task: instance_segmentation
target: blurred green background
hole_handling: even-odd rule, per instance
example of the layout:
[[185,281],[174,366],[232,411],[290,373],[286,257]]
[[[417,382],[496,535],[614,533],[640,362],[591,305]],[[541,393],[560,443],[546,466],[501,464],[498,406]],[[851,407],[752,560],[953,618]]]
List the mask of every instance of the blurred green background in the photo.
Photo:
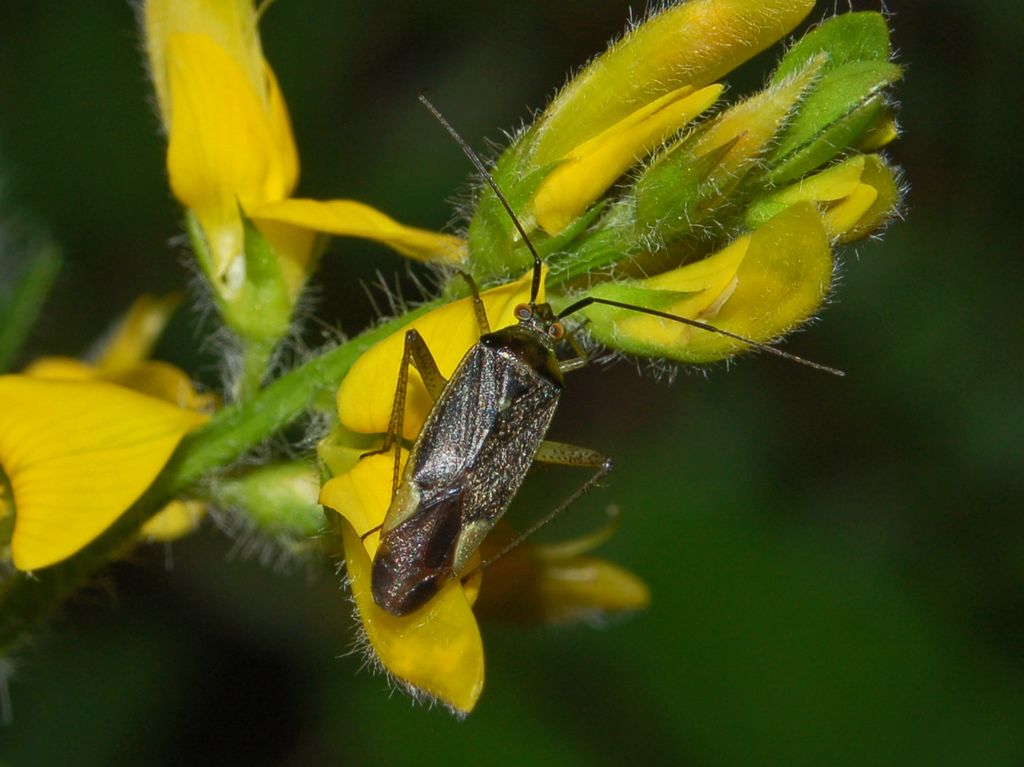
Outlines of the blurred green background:
[[[612,454],[618,466],[608,486],[551,526],[554,538],[598,525],[607,502],[625,510],[621,533],[601,552],[640,573],[652,586],[651,610],[606,628],[521,629],[485,624],[489,682],[479,708],[466,722],[411,704],[353,657],[350,609],[335,579],[301,563],[285,568],[264,565],[274,552],[226,537],[213,526],[172,548],[143,550],[75,600],[22,657],[10,690],[14,723],[0,729],[0,765],[147,765],[488,764],[619,765],[632,760],[681,765],[1019,765],[1024,763],[1024,418],[1019,220],[1024,6],[1011,0],[890,2],[894,39],[908,72],[901,86],[903,138],[889,151],[911,184],[905,221],[845,254],[841,285],[819,324],[792,339],[785,348],[848,371],[840,380],[761,356],[666,384],[622,364],[576,374],[553,434]],[[288,97],[302,159],[304,196],[360,198],[410,223],[437,228],[453,222],[450,198],[466,191],[467,162],[414,99],[424,88],[477,148],[503,138],[625,23],[629,7],[621,0],[341,3],[330,0],[279,0],[263,22],[265,47]],[[62,3],[0,3],[0,165],[5,211],[47,227],[66,249],[67,263],[30,346],[34,353],[80,354],[141,291],[164,292],[187,283],[177,209],[166,190],[158,124],[149,105],[131,7],[120,0]],[[371,245],[335,240],[323,266],[317,300],[326,325],[357,333],[374,314],[359,284],[405,272],[401,260]],[[215,359],[194,349],[209,324],[186,312],[177,320],[162,352],[215,382]],[[737,75],[734,93],[759,85],[777,50]],[[551,506],[543,481],[524,498],[527,509]],[[13,252],[0,253],[3,280],[19,267]],[[823,1],[812,18],[833,10]]]

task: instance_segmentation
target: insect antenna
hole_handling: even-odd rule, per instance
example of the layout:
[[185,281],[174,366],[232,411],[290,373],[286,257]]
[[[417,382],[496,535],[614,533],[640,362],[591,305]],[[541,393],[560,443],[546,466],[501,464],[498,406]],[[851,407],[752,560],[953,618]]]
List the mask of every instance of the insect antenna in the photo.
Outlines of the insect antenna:
[[679,323],[740,341],[757,349],[805,366],[841,377],[846,376],[844,371],[818,363],[736,333],[696,320],[641,306],[593,296],[586,296],[567,307],[558,313],[557,319],[561,319],[593,304],[605,305],[646,314]]
[[425,106],[452,137],[475,168],[483,177],[503,206],[533,257],[533,274],[531,288],[530,304],[535,304],[539,293],[542,268],[542,260],[512,207],[496,182],[476,153],[425,95],[419,94],[419,100]]

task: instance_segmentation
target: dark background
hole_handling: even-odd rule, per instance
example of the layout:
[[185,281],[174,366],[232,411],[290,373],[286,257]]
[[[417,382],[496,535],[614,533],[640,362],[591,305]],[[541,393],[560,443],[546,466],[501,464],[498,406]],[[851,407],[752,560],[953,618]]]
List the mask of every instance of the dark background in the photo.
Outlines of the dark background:
[[[353,657],[350,610],[334,578],[298,563],[284,571],[259,564],[262,549],[226,539],[214,526],[171,549],[144,550],[76,599],[24,655],[10,687],[14,723],[0,731],[0,764],[27,765],[557,764],[816,765],[1018,765],[1024,762],[1024,499],[1020,204],[1024,5],[1007,0],[888,3],[906,78],[900,87],[904,136],[890,151],[911,185],[905,217],[880,241],[847,250],[836,299],[813,328],[794,337],[785,348],[848,371],[840,380],[762,356],[667,383],[636,375],[628,363],[576,374],[554,434],[614,454],[618,467],[609,485],[551,526],[554,538],[596,526],[606,502],[624,508],[623,529],[602,552],[640,573],[652,586],[651,609],[607,628],[519,629],[487,624],[488,686],[477,711],[465,722],[411,704]],[[466,181],[467,162],[414,100],[424,88],[476,147],[503,138],[624,24],[628,5],[620,1],[341,4],[332,0],[279,0],[263,22],[264,45],[288,98],[303,163],[302,195],[361,199],[409,223],[436,228],[452,222],[450,199]],[[66,249],[67,263],[31,344],[34,353],[80,354],[140,291],[165,292],[187,282],[181,249],[167,244],[179,231],[179,214],[164,185],[163,144],[148,99],[131,9],[121,1],[0,3],[0,166],[6,209],[45,225]],[[403,272],[403,261],[372,245],[335,240],[321,270],[320,317],[355,334],[373,314],[358,282]],[[163,355],[216,381],[215,361],[195,353],[195,321],[186,313],[172,327]],[[760,83],[777,50],[733,79],[736,94]],[[539,482],[522,506],[550,507],[549,485]]]

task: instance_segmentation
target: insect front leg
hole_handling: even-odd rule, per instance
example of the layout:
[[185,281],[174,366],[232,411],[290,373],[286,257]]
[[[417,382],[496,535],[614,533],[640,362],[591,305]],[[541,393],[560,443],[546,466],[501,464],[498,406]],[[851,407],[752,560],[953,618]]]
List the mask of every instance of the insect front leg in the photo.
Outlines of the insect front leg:
[[574,357],[564,360],[559,360],[559,371],[564,374],[578,370],[586,366],[589,362],[589,357],[580,345],[575,336],[570,332],[566,332],[564,341],[568,342],[574,353]]

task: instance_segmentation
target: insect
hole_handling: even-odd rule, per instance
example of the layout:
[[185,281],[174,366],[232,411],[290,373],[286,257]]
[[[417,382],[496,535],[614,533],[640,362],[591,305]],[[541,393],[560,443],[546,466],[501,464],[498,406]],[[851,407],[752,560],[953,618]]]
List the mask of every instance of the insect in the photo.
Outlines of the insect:
[[[571,495],[533,527],[538,527],[581,497],[613,469],[611,459],[592,449],[544,439],[562,394],[564,374],[585,366],[588,360],[560,320],[594,303],[642,312],[741,340],[758,348],[832,373],[842,373],[704,323],[646,308],[587,296],[555,314],[549,304],[538,301],[543,264],[512,208],[477,156],[424,96],[419,98],[454,138],[497,195],[534,258],[530,301],[515,308],[518,324],[491,332],[476,286],[468,276],[481,338],[465,355],[449,380],[445,380],[421,335],[415,330],[407,331],[395,398],[385,442],[379,452],[395,451],[392,500],[380,529],[381,540],[371,568],[371,589],[374,600],[382,609],[397,616],[410,614],[428,602],[448,580],[461,574],[476,550],[507,509],[534,461],[593,469],[592,475]],[[415,365],[434,404],[400,474],[400,447],[409,365]],[[573,348],[574,357],[559,358],[556,348],[564,341]]]

